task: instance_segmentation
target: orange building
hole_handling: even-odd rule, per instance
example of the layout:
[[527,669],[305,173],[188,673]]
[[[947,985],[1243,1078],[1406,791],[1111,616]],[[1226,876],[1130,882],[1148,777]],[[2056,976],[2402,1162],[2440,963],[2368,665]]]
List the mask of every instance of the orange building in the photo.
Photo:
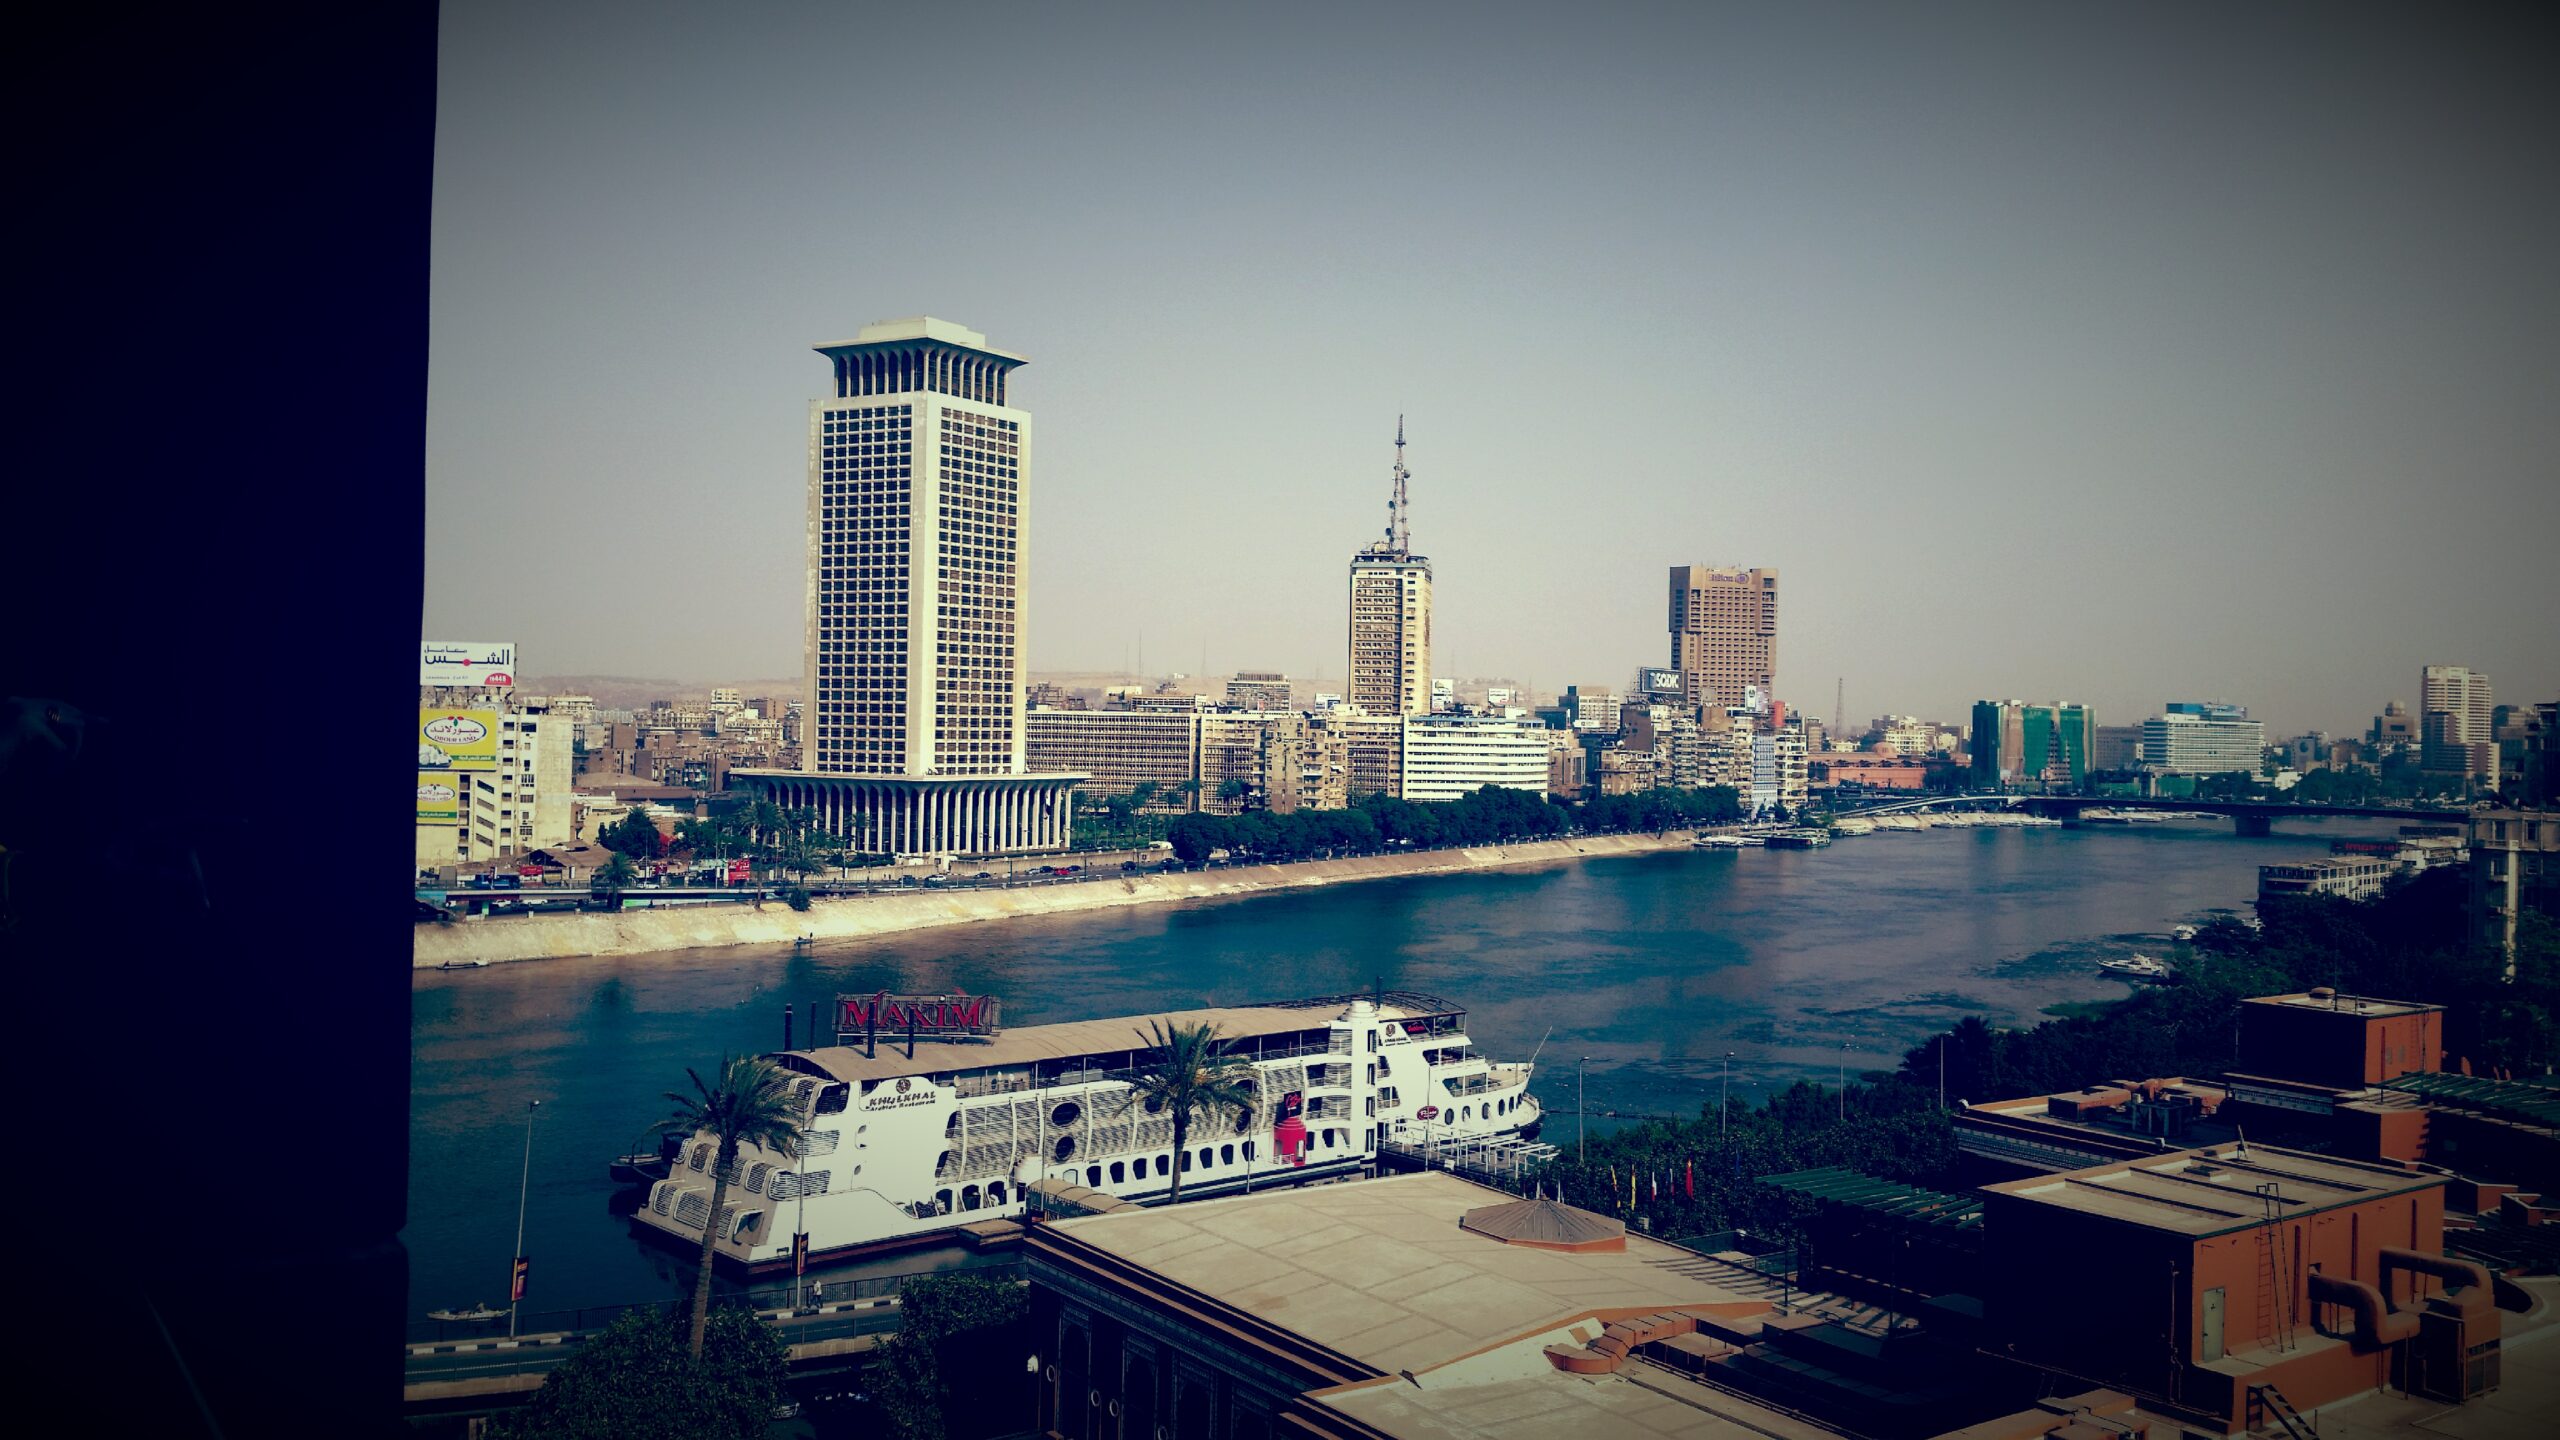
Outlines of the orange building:
[[2235,1076],[2272,1077],[2341,1091],[2375,1086],[2408,1074],[2439,1071],[2443,1066],[2443,1006],[2351,996],[2322,986],[2304,993],[2254,997],[2243,1001]]
[[2444,1178],[2264,1146],[2226,1144],[1985,1186],[1984,1347],[1996,1354],[2139,1396],[2148,1409],[2234,1432],[2385,1385],[2456,1402],[2496,1384],[2500,1322],[2487,1269],[2443,1256]]

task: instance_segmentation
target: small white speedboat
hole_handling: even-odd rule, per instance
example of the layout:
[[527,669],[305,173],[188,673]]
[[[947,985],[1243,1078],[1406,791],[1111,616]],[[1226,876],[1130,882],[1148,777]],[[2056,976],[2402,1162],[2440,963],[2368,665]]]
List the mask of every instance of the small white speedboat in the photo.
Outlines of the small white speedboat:
[[2181,924],[2174,927],[2172,931],[2173,938],[2180,942],[2190,942],[2196,938],[2199,932],[2197,926],[2190,924]]
[[2158,959],[2137,954],[2129,958],[2112,957],[2099,960],[2098,967],[2102,973],[2116,978],[2142,982],[2164,982],[2174,977],[2173,968]]

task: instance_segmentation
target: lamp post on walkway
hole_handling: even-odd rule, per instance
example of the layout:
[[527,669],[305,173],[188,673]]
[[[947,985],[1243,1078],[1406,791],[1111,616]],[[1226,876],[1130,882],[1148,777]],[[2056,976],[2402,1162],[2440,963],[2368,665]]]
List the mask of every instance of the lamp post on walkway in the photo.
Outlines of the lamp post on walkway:
[[516,1338],[521,1297],[525,1287],[522,1275],[527,1198],[529,1191],[529,1166],[534,1120],[541,1102],[537,1099],[528,1103],[522,1172],[520,1176],[519,1221],[510,1273],[509,1339]]
[[1577,1059],[1577,1164],[1587,1161],[1587,1137],[1585,1117],[1587,1110],[1584,1097],[1584,1068],[1589,1056],[1585,1055]]

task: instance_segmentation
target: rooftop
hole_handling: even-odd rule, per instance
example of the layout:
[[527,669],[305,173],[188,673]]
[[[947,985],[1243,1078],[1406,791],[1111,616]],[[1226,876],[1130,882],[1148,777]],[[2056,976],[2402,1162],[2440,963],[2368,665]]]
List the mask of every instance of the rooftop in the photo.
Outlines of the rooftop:
[[2251,1227],[2264,1222],[2270,1195],[2283,1215],[2300,1215],[2440,1186],[2444,1179],[2273,1147],[2231,1143],[2172,1152],[2153,1160],[2088,1168],[1982,1187],[1988,1205],[2008,1201],[2055,1206],[2151,1229],[2204,1237]]
[[1740,1304],[1755,1312],[1767,1303],[1727,1288],[1722,1277],[1733,1273],[1702,1256],[1641,1235],[1627,1235],[1624,1249],[1572,1252],[1504,1243],[1461,1227],[1462,1216],[1515,1198],[1438,1171],[1348,1184],[1310,1186],[1064,1221],[1048,1227],[1060,1239],[1100,1251],[1384,1374],[1432,1367],[1496,1347],[1520,1350],[1505,1374],[1542,1380],[1553,1371],[1542,1349],[1560,1331],[1597,1313]]
[[1020,363],[1026,363],[1028,357],[991,347],[983,334],[954,323],[927,316],[917,316],[870,323],[862,327],[853,339],[819,345],[814,348],[823,353],[870,347],[937,342]]
[[[876,1055],[867,1059],[860,1046],[840,1045],[786,1053],[790,1068],[818,1072],[849,1083],[937,1073],[977,1070],[1154,1049],[1149,1026],[1156,1021],[1172,1026],[1215,1024],[1222,1040],[1246,1040],[1325,1027],[1343,1015],[1348,1001],[1336,999],[1299,1005],[1233,1006],[1008,1028],[986,1041],[917,1039],[914,1059],[908,1060],[903,1032],[882,1028]],[[1378,1011],[1383,1019],[1398,1020],[1451,1012],[1391,999]]]
[[[2356,996],[2330,991],[2324,987],[2306,992],[2245,998],[2241,1004],[2346,1013],[2368,1016],[2413,1014],[2443,1010],[2441,1005]],[[2325,866],[2336,862],[2320,861],[2313,864]]]

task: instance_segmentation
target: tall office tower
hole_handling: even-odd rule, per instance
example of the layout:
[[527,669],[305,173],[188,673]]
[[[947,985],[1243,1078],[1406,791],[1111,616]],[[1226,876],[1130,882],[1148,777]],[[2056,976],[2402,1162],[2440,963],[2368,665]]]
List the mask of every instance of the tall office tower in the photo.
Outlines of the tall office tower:
[[985,336],[949,322],[921,317],[865,326],[852,341],[815,347],[833,364],[833,394],[812,403],[809,424],[806,635],[806,696],[802,771],[743,773],[781,805],[816,809],[825,828],[865,852],[958,855],[1049,850],[1066,845],[1076,774],[1026,774],[1022,656],[1029,415],[1007,404],[1009,375],[1025,358],[988,346]]
[[1746,687],[1757,687],[1762,695],[1775,697],[1774,664],[1778,611],[1778,574],[1775,570],[1681,566],[1669,570],[1669,606],[1670,662],[1680,673],[1682,703],[1697,707],[1741,704]]
[[2489,677],[2466,666],[2423,666],[2419,722],[2422,767],[2430,771],[2496,776],[2493,695]]
[[1351,561],[1349,592],[1349,683],[1345,700],[1374,715],[1420,715],[1432,712],[1430,667],[1431,571],[1427,558],[1411,553],[1407,517],[1407,471],[1403,460],[1404,434],[1400,416],[1388,523],[1383,538],[1362,548]]

